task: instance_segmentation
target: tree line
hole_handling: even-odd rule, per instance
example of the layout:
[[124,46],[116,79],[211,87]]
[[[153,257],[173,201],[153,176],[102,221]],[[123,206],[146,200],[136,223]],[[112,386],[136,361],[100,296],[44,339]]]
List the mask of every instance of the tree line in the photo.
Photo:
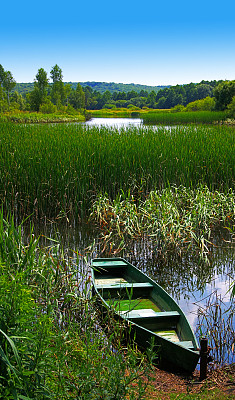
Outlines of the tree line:
[[[20,93],[15,89],[16,83],[10,71],[5,71],[0,63],[0,113],[11,109],[15,109],[51,113],[64,110],[70,111],[75,110],[95,110],[105,108],[111,109],[124,107],[133,108],[171,109],[174,108],[180,111],[181,108],[206,98],[214,98],[213,102],[209,101],[200,104],[210,104],[210,108],[218,110],[225,110],[227,107],[234,108],[235,100],[235,81],[204,81],[182,85],[178,85],[167,87],[156,87],[158,90],[150,90],[142,89],[139,91],[134,90],[112,91],[107,90],[103,93],[89,86],[82,87],[80,83],[75,84],[63,82],[63,77],[62,70],[57,64],[51,68],[50,75],[51,83],[49,83],[49,78],[47,72],[42,68],[39,69],[34,79],[33,88],[30,92]],[[93,87],[98,87],[96,86],[93,81]]]

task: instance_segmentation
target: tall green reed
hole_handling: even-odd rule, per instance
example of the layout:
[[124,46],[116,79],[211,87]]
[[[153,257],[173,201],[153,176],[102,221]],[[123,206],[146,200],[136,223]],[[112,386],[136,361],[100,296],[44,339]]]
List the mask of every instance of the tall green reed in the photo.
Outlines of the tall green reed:
[[137,201],[143,198],[152,190],[165,188],[171,185],[193,187],[201,183],[211,188],[226,192],[230,187],[234,187],[234,130],[224,126],[208,127],[180,127],[169,130],[163,127],[158,129],[140,127],[118,130],[113,128],[97,127],[90,128],[80,124],[66,125],[40,125],[28,126],[9,124],[0,124],[0,201],[9,211],[14,210],[17,215],[24,216],[34,213],[34,217],[39,219],[44,217],[55,218],[64,215],[77,219],[86,214],[98,193],[107,193],[112,200],[123,191],[127,194],[129,189]]
[[222,121],[226,119],[226,112],[205,111],[183,112],[172,113],[166,112],[161,112],[151,112],[143,114],[142,119],[145,124],[162,124],[166,125],[183,124],[210,124]]
[[207,260],[208,247],[211,242],[214,230],[221,226],[233,226],[235,222],[235,198],[234,193],[231,189],[226,195],[217,191],[213,192],[209,190],[207,186],[199,186],[198,188],[192,189],[181,186],[179,187],[170,187],[163,190],[151,191],[145,200],[140,200],[137,204],[133,195],[125,195],[124,193],[112,201],[108,196],[100,195],[93,205],[93,209],[91,213],[91,219],[98,223],[101,229],[105,246],[115,243],[116,247],[113,251],[120,251],[128,240],[145,238],[146,240],[155,242],[156,250],[159,254],[166,254],[170,250],[176,251],[179,255],[191,248],[197,249],[202,257]]
[[[22,239],[22,225],[14,226],[13,218],[4,220],[2,211],[0,217],[0,295],[1,299],[0,314],[0,397],[6,399],[59,399],[136,398],[142,398],[145,385],[141,378],[142,374],[149,376],[150,368],[134,347],[127,346],[124,351],[121,344],[121,331],[118,324],[111,320],[106,323],[115,328],[117,340],[119,334],[120,341],[116,340],[117,351],[113,352],[112,341],[101,330],[94,301],[90,297],[90,283],[88,274],[80,274],[78,259],[69,260],[58,247],[41,249],[32,230],[25,244]],[[137,387],[133,387],[133,382],[137,382]]]

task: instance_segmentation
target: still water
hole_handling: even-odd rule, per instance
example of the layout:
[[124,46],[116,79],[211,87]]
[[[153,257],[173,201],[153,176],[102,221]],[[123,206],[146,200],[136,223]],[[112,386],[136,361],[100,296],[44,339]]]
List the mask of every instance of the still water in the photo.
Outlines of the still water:
[[117,128],[134,126],[137,127],[142,125],[142,120],[138,118],[92,118],[92,119],[86,122],[85,124],[89,126],[99,126],[113,127]]

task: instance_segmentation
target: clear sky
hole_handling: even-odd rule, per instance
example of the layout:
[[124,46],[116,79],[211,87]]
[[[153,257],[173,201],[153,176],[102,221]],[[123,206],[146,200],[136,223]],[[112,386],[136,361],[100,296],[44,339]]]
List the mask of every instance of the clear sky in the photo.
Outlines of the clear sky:
[[56,64],[63,70],[63,81],[93,81],[133,83],[152,85],[170,85],[197,82],[204,80],[235,79],[235,1],[198,0],[194,1],[162,1],[155,0],[141,1],[125,0],[110,1],[104,0],[90,1],[68,0],[63,2],[51,0],[35,2],[34,1],[2,2],[0,21],[0,62],[5,70],[10,70],[17,82],[32,82],[39,68],[44,68],[49,74],[52,67]]

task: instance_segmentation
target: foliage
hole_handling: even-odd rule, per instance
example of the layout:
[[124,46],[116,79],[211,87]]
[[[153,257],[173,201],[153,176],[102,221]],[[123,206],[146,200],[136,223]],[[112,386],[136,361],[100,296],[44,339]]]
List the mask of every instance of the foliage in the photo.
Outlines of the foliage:
[[[192,83],[185,85],[154,87],[142,85],[127,84],[120,84],[100,82],[79,82],[85,95],[85,107],[90,110],[101,109],[106,105],[113,105],[119,108],[131,105],[142,108],[146,106],[150,108],[169,109],[179,105],[185,106],[189,103],[209,97],[213,97],[214,88],[222,81],[202,81],[199,83]],[[65,102],[70,103],[75,107],[76,90],[78,83],[73,82],[69,84],[70,88],[69,93],[66,93],[66,84],[63,84],[65,93],[60,98],[60,102],[64,105]],[[25,92],[32,90],[30,84],[17,84],[17,90]],[[49,85],[50,92],[54,103],[58,105],[58,99],[54,97],[55,83]],[[57,74],[62,82],[62,70],[56,65]],[[62,83],[61,82],[59,90],[62,94]]]
[[235,120],[235,96],[233,96],[231,103],[228,104],[227,109],[227,116],[231,118],[234,118]]
[[81,85],[78,83],[75,92],[74,90],[70,97],[70,102],[72,106],[76,109],[83,109],[85,106],[85,94],[82,89]]
[[214,90],[214,94],[216,101],[216,109],[221,110],[225,110],[227,106],[231,103],[232,99],[235,95],[235,80],[231,80],[233,81],[224,81],[220,83],[216,86]]
[[65,94],[65,90],[64,88],[62,71],[60,67],[56,64],[51,70],[50,72],[53,83],[51,91],[51,97],[54,103],[58,107],[61,105],[59,104],[63,104],[66,98]]
[[39,112],[45,114],[51,114],[56,113],[57,109],[57,107],[48,99],[42,103],[39,108]]
[[41,105],[47,101],[47,94],[46,90],[48,85],[48,80],[46,71],[42,68],[40,68],[36,76],[34,84],[34,88],[32,92],[31,92],[29,96],[30,102],[30,106],[31,110],[35,111],[39,111]]
[[102,333],[98,323],[96,307],[90,297],[89,278],[77,269],[80,261],[76,258],[69,261],[57,244],[54,248],[41,249],[31,230],[26,245],[23,244],[22,235],[23,226],[15,227],[12,219],[4,220],[1,212],[0,217],[0,290],[1,299],[0,318],[0,397],[6,399],[40,400],[45,399],[93,399],[102,398],[109,399],[142,398],[146,385],[140,377],[144,376],[148,379],[150,368],[135,348],[130,346],[124,349],[121,345],[122,329],[114,320],[107,321],[111,328],[115,326],[116,348],[115,352],[111,340]]
[[200,100],[197,100],[188,104],[185,108],[186,111],[211,111],[215,109],[215,99],[208,96],[209,97],[204,98]]

